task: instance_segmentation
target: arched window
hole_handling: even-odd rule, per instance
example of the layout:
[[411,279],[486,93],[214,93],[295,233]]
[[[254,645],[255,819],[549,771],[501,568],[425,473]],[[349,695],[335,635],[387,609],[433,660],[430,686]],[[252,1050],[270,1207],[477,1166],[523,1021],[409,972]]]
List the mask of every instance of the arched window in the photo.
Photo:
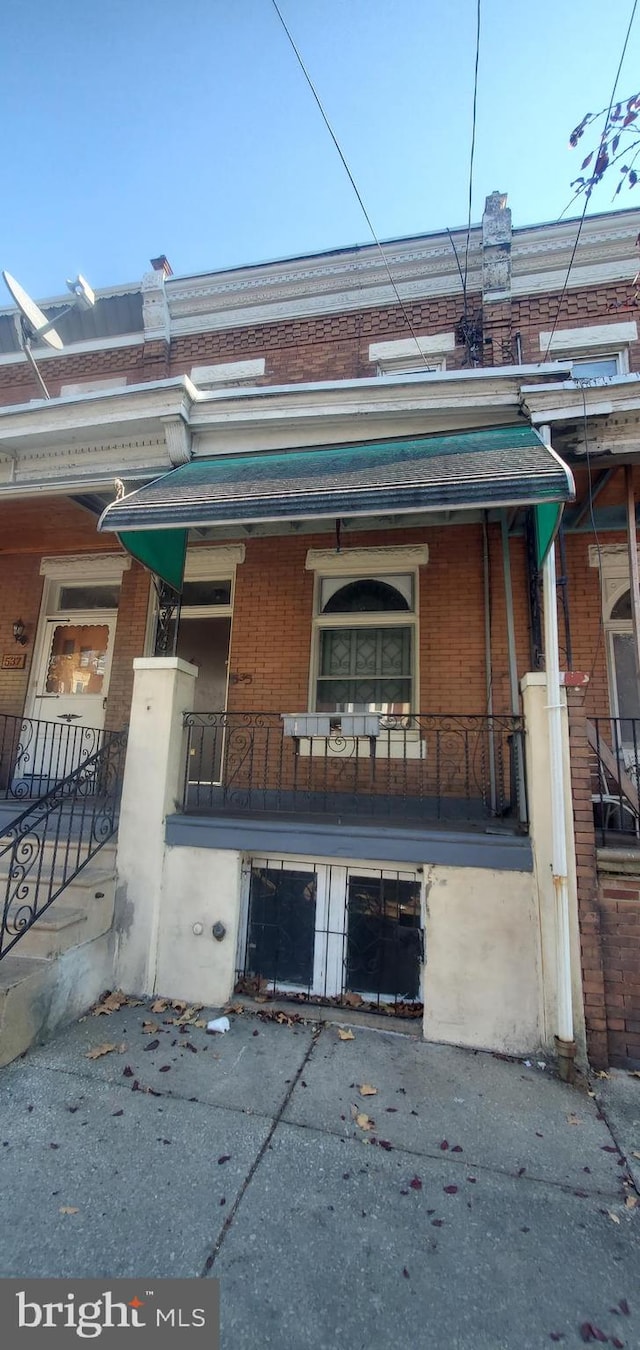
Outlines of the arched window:
[[640,718],[640,688],[637,675],[630,589],[626,587],[610,604],[608,615],[604,621],[607,632],[612,710],[615,716],[623,720]]
[[317,619],[316,710],[320,712],[378,712],[404,714],[412,711],[414,678],[416,609],[415,604],[415,575],[404,574],[399,576],[329,577],[319,579]]

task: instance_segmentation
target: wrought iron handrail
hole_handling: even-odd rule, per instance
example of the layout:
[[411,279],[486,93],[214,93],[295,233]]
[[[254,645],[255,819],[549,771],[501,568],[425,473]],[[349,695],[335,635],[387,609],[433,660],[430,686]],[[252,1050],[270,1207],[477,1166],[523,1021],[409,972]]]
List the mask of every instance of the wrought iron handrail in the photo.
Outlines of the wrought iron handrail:
[[526,829],[527,817],[524,782],[524,719],[510,715],[422,714],[381,716],[375,735],[358,733],[342,733],[339,715],[331,715],[330,735],[317,735],[309,714],[286,718],[278,712],[185,712],[186,756],[183,803],[185,811],[215,815],[221,812],[274,813],[345,816],[419,824],[427,821],[480,822],[492,817],[506,819],[512,827]]
[[587,732],[589,743],[594,753],[591,765],[592,785],[592,799],[598,843],[616,842],[616,837],[623,835],[630,842],[634,839],[640,846],[640,719],[599,716],[587,721]]
[[0,960],[8,953],[113,835],[117,829],[127,732],[104,732],[102,747],[1,829],[0,859],[7,859],[0,930]]
[[0,716],[0,797],[22,800],[40,796],[73,769],[98,751],[108,734],[103,729],[76,724],[68,720],[72,714],[60,715],[55,721],[3,713]]

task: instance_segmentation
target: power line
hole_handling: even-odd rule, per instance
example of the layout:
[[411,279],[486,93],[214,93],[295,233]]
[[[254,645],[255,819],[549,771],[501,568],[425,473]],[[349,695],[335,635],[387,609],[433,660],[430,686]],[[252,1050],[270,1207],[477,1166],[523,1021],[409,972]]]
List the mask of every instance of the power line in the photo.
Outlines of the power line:
[[387,259],[351,170],[327,115],[319,95],[304,62],[303,58],[287,25],[276,0],[270,0],[297,59],[299,65],[313,96],[351,184],[373,239],[380,253],[388,278],[424,365],[427,367],[429,363],[421,345],[390,269]]
[[[559,300],[553,325],[544,357],[543,362],[547,360],[559,319],[560,313],[576,254],[593,186],[592,182],[586,189],[584,205],[577,232],[565,280]],[[608,130],[611,113],[613,106],[618,83],[638,5],[638,0],[633,0],[632,9],[620,58],[614,82],[600,143],[602,145]]]
[[468,205],[468,217],[463,288],[465,316],[467,307],[467,294],[468,260],[471,224],[474,157],[475,147],[477,111],[478,74],[479,64],[481,5],[481,0],[477,0],[476,19],[476,40],[473,101],[472,110],[472,129],[469,172]]

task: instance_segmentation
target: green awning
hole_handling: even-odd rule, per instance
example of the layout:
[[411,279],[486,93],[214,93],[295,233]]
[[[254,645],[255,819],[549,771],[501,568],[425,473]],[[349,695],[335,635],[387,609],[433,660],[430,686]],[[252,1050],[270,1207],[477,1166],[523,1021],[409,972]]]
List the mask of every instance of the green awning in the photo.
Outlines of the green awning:
[[[407,439],[250,454],[232,454],[190,461],[109,505],[99,521],[99,531],[117,531],[125,547],[173,586],[189,528],[242,526],[256,523],[430,512],[448,509],[480,509],[519,505],[553,504],[553,508],[575,496],[571,472],[527,423]],[[156,547],[142,540],[156,535]],[[176,546],[175,533],[181,533],[180,547]]]
[[128,553],[178,592],[182,591],[188,531],[181,529],[169,529],[167,530],[139,530],[118,532],[119,540]]

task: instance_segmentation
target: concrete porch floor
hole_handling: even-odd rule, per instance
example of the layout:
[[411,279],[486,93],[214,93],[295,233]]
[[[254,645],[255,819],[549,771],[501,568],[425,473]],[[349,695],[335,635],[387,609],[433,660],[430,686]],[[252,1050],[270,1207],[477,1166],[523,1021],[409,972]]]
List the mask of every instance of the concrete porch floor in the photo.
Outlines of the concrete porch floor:
[[[213,1038],[191,1023],[181,1031],[173,1008],[153,1014],[147,1006],[126,1006],[108,1016],[88,1016],[0,1072],[0,1155],[2,1166],[0,1276],[219,1277],[224,1347],[311,1350],[449,1347],[459,1350],[538,1350],[558,1334],[567,1347],[583,1344],[580,1329],[587,1322],[627,1347],[640,1346],[640,1208],[620,1148],[640,1151],[640,1140],[607,1125],[608,1105],[560,1083],[546,1071],[484,1054],[425,1044],[417,1038],[352,1026],[353,1039],[341,1040],[336,1025],[267,1022],[260,1013],[231,1014],[231,1032]],[[367,1131],[353,1120],[353,1106],[376,1123]],[[104,1042],[116,1048],[95,1060],[86,1054]],[[640,1092],[640,1080],[625,1078],[625,1092]],[[157,1031],[143,1032],[143,1019],[157,1023]],[[365,1083],[378,1091],[362,1096]]]

